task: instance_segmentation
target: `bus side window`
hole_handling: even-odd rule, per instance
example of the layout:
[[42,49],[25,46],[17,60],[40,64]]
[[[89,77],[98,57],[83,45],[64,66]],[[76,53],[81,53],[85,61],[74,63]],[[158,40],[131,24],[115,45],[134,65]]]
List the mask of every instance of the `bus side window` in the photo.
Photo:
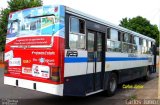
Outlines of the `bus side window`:
[[146,39],[146,53],[149,54],[149,44],[148,46],[149,43],[148,39],[147,41]]
[[79,20],[80,25],[79,23],[80,27],[79,31],[80,29],[80,33],[85,34],[85,21],[83,20]]
[[137,37],[133,35],[132,36],[132,42],[133,48],[132,49],[133,53],[137,53],[137,48],[136,39]]
[[107,31],[107,39],[110,39],[110,28],[108,28]]
[[148,54],[152,54],[152,46],[151,41],[148,41]]
[[143,41],[142,48],[142,54],[146,54],[147,50],[147,48],[146,50],[147,46],[146,39],[141,40]]
[[70,26],[69,41],[69,45],[70,49],[85,49],[86,45],[85,41],[86,37],[85,32],[86,34],[85,29],[85,21],[81,19],[74,17],[70,17]]
[[79,32],[79,20],[76,18],[71,17],[70,20],[70,32],[80,33]]
[[112,29],[111,27],[110,31],[111,32],[107,34],[107,39],[108,37],[107,44],[107,51],[116,52],[121,52],[121,42],[119,40],[120,35],[119,37],[118,35],[118,31],[116,29]]
[[134,37],[134,42],[136,49],[135,47],[135,52],[138,53],[142,52],[140,50],[139,41],[139,37],[135,36]]
[[124,33],[123,36],[123,41],[122,39],[123,43],[122,42],[123,46],[123,52],[126,52],[127,53],[129,48],[129,44],[128,46],[129,40],[129,35],[126,33]]
[[120,31],[118,31],[118,41],[122,41],[121,40],[122,35]]
[[128,51],[129,53],[133,53],[133,36],[131,35],[129,35],[129,39],[128,42],[129,40],[128,44],[129,48],[128,46]]
[[111,48],[109,48],[110,44],[110,42],[108,42],[110,38],[110,28],[107,28],[107,32],[106,41],[106,51],[111,51]]
[[143,45],[142,47],[143,43],[143,42],[142,38],[139,38],[139,51],[141,55],[143,51],[142,52],[143,48],[142,49]]

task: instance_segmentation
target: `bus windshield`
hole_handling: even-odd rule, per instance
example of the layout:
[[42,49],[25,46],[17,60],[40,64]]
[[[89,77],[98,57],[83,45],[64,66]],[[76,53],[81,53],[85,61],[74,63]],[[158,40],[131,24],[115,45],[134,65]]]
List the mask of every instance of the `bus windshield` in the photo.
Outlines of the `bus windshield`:
[[6,42],[7,46],[13,47],[24,48],[41,48],[52,47],[54,44],[54,40],[55,36],[59,36],[60,35],[64,36],[64,15],[61,16],[61,14],[64,14],[64,10],[60,11],[60,7],[56,6],[40,6],[42,7],[38,7],[26,9],[14,12],[9,14],[9,17],[7,31]]
[[20,19],[13,20],[9,20],[8,29],[8,37],[15,37],[27,35],[53,35],[54,31],[54,16],[38,16],[36,17],[28,17],[18,20]]

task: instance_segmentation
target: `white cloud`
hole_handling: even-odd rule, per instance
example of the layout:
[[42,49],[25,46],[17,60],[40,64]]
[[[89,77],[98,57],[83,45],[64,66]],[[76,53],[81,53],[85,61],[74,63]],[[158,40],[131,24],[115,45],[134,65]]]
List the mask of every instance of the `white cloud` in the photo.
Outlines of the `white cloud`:
[[8,0],[0,0],[0,9],[5,8],[6,8],[8,4],[7,3]]

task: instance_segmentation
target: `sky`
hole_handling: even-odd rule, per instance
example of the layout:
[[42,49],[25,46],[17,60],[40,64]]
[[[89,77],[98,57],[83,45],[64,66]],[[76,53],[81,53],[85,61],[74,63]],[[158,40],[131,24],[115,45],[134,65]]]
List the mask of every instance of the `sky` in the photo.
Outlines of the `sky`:
[[[128,18],[132,18],[137,16],[141,16],[148,19],[151,23],[152,24],[156,24],[159,28],[160,30],[160,0],[43,0],[43,5],[62,4],[71,7],[80,11],[94,16],[107,21],[116,25],[119,25],[121,19],[126,17]],[[0,8],[6,8],[7,6],[7,0],[0,0]]]

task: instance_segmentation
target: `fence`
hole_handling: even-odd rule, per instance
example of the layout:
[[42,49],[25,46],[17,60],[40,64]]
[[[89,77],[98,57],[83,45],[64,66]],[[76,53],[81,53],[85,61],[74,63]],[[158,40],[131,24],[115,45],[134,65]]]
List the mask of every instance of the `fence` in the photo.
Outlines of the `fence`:
[[3,62],[4,60],[4,52],[0,52],[0,62]]

